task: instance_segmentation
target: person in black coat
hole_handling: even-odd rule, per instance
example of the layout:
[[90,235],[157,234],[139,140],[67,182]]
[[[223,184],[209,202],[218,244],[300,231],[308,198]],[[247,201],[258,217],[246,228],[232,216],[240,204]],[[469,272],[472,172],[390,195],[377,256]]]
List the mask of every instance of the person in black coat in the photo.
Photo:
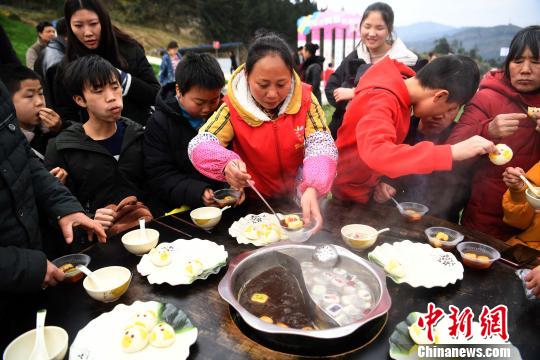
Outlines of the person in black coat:
[[303,53],[304,61],[302,65],[301,74],[300,74],[302,81],[312,86],[312,92],[315,96],[321,105],[321,94],[320,87],[322,71],[325,58],[320,56],[316,55],[316,53],[319,48],[318,44],[307,43],[303,48]]
[[[99,239],[104,242],[106,237],[101,226],[84,215],[80,204],[62,184],[44,168],[39,159],[35,157],[19,127],[10,94],[0,80],[0,265],[0,322],[2,326],[0,341],[0,349],[20,331],[24,330],[16,326],[22,315],[16,308],[24,293],[35,293],[50,285],[54,285],[63,279],[63,273],[50,262],[43,250],[44,244],[50,240],[42,237],[40,226],[40,214],[59,226],[67,243],[71,242],[73,238],[72,226],[77,223],[81,226],[97,233]],[[15,312],[16,318],[7,319]],[[36,316],[31,311],[30,316]]]
[[143,47],[135,40],[112,25],[109,15],[99,0],[66,0],[64,7],[64,14],[68,27],[68,43],[64,59],[56,74],[54,90],[55,109],[63,119],[83,122],[87,120],[87,114],[74,103],[62,84],[64,76],[64,70],[67,64],[80,57],[94,54],[101,56],[110,62],[118,71],[121,77],[122,93],[124,100],[124,108],[123,115],[145,126],[155,100],[160,85],[145,55]]
[[69,64],[66,70],[66,87],[79,106],[86,108],[89,119],[85,124],[75,123],[58,135],[53,142],[50,142],[45,155],[45,164],[47,168],[61,167],[68,172],[68,186],[79,200],[87,213],[100,223],[107,230],[116,218],[116,212],[105,207],[112,204],[117,204],[126,197],[134,195],[141,201],[145,201],[145,183],[143,161],[143,126],[125,118],[121,118],[122,104],[120,77],[115,68],[108,61],[96,55],[80,58]]
[[148,121],[144,138],[145,170],[151,192],[155,195],[150,205],[157,215],[185,205],[196,207],[213,205],[213,189],[222,188],[223,184],[207,178],[200,174],[193,166],[188,156],[188,145],[191,139],[197,135],[199,129],[210,115],[217,109],[220,101],[221,90],[225,83],[224,76],[216,60],[208,54],[187,54],[179,63],[176,70],[176,83],[168,84],[162,88],[156,100],[156,110]]

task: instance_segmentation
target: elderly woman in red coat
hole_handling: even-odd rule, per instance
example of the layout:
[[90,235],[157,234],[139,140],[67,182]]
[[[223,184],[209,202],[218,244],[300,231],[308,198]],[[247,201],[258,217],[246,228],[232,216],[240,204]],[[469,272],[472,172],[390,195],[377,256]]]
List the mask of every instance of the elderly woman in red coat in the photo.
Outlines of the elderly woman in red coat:
[[496,143],[504,143],[512,149],[514,154],[512,160],[504,166],[496,166],[486,157],[479,158],[464,171],[472,175],[471,194],[462,217],[462,224],[466,226],[492,235],[501,239],[506,240],[519,231],[503,223],[502,197],[507,188],[501,176],[507,166],[528,169],[540,160],[540,118],[528,117],[527,112],[528,107],[540,107],[540,26],[530,26],[519,31],[512,40],[504,69],[488,72],[480,84],[479,90],[467,106],[465,111],[449,138],[448,143],[453,144],[468,138],[473,135],[480,135]]

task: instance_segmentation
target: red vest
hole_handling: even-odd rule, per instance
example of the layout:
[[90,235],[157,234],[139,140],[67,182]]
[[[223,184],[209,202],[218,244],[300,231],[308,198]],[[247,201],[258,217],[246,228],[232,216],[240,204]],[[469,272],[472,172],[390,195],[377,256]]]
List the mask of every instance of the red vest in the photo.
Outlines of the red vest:
[[296,176],[299,168],[303,164],[304,152],[305,126],[308,112],[311,104],[311,86],[302,83],[301,107],[296,114],[283,114],[273,121],[267,121],[256,127],[252,127],[245,122],[233,106],[228,96],[223,97],[230,111],[230,120],[235,134],[232,144],[232,149],[246,164],[247,170],[258,189],[265,197],[282,197],[294,193]]

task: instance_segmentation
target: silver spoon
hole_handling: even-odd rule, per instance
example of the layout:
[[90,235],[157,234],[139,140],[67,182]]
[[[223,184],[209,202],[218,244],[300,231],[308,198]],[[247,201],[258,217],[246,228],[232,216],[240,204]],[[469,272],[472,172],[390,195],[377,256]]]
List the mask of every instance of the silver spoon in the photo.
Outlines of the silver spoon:
[[320,245],[315,248],[312,256],[312,260],[316,266],[323,268],[332,268],[336,265],[339,260],[339,255],[334,245],[328,244],[323,244],[325,245]]
[[[248,185],[249,185],[252,189],[259,197],[267,207],[273,214],[278,220],[281,224],[281,219],[269,204],[263,196],[258,190],[255,186],[253,181],[249,180],[247,180]],[[239,168],[239,167],[235,160],[232,161],[234,167],[235,166],[238,170]]]

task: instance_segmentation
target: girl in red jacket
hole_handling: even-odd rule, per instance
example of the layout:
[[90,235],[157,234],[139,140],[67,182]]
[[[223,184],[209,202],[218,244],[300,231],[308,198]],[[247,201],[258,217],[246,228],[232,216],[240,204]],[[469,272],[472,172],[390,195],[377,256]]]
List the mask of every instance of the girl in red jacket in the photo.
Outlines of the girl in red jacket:
[[356,95],[348,107],[336,142],[339,152],[338,174],[334,184],[333,193],[339,199],[364,203],[368,201],[381,176],[387,176],[391,178],[412,174],[426,174],[436,171],[452,170],[452,160],[463,160],[495,150],[493,144],[479,135],[455,145],[435,145],[431,142],[423,141],[413,146],[402,144],[409,130],[411,110],[416,117],[435,117],[457,108],[471,98],[475,93],[479,80],[479,69],[472,59],[462,56],[453,55],[441,57],[428,64],[417,75],[408,67],[397,61],[386,57],[367,71],[361,79],[355,91]]
[[235,188],[243,188],[248,185],[247,181],[253,181],[265,197],[292,197],[297,190],[299,194],[305,223],[315,220],[317,229],[323,224],[317,199],[329,192],[336,171],[337,151],[326,124],[323,110],[314,96],[309,85],[303,84],[294,70],[294,63],[291,50],[283,40],[274,34],[258,37],[249,49],[246,63],[236,70],[228,84],[227,94],[224,98],[224,103],[200,130],[199,134],[190,143],[188,151],[193,165],[204,175],[217,180],[226,181]]
[[[527,118],[527,107],[540,107],[540,26],[530,26],[519,31],[512,40],[504,69],[489,72],[482,80],[479,90],[466,108],[461,118],[448,139],[448,143],[453,144],[474,135],[480,135],[494,142],[507,144],[513,151],[513,159],[505,166],[529,169],[540,160],[540,135],[538,125],[539,119]],[[471,195],[463,214],[462,223],[466,226],[505,240],[519,233],[519,229],[507,225],[503,221],[502,197],[507,188],[501,177],[504,168],[494,165],[486,159],[476,159],[477,161],[461,171],[468,176],[462,176],[463,186],[468,186],[472,173]]]

